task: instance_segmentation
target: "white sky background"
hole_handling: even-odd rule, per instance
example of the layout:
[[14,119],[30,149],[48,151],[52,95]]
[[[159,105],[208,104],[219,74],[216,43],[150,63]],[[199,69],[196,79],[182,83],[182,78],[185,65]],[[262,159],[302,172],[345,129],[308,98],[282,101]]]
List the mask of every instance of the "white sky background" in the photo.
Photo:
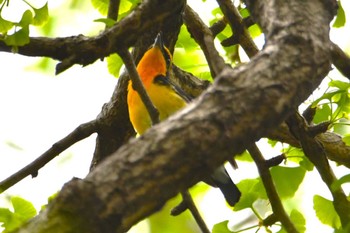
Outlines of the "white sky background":
[[[51,145],[65,136],[80,124],[94,119],[100,111],[103,104],[109,100],[118,80],[108,73],[105,63],[98,61],[84,68],[76,65],[58,76],[54,76],[54,67],[47,73],[41,73],[31,67],[40,59],[7,53],[0,53],[1,68],[0,89],[0,180],[4,179],[32,161],[48,149]],[[95,136],[92,136],[70,148],[39,171],[38,177],[34,179],[28,177],[4,193],[0,195],[0,207],[8,206],[6,195],[18,195],[34,203],[37,209],[42,205],[46,203],[47,197],[58,191],[62,185],[73,177],[84,177],[88,171],[94,148]],[[81,34],[91,33],[91,26],[102,26],[92,20],[101,17],[97,12],[91,14],[69,11],[64,14],[64,20],[72,20],[71,24],[66,24],[58,36],[67,36]],[[221,207],[215,202],[206,201],[206,204],[202,206],[204,214],[208,219],[210,225],[227,219],[232,211],[226,208],[223,200]],[[344,48],[348,48],[350,44],[348,23],[345,28],[337,29],[332,29],[332,40]],[[244,173],[245,164],[241,164],[240,169],[234,172],[235,180],[246,178],[255,178],[257,173],[249,174]],[[213,196],[220,195],[217,190],[209,192],[205,200],[210,200]],[[350,13],[350,3],[346,0],[342,2],[345,11]],[[62,1],[49,1],[49,9]],[[13,143],[20,147],[19,151],[8,144]],[[199,12],[206,16],[211,12]],[[324,186],[319,193],[323,195]],[[213,211],[213,209],[220,209],[220,211]],[[309,201],[308,206],[313,206]],[[315,214],[310,211],[310,216]]]

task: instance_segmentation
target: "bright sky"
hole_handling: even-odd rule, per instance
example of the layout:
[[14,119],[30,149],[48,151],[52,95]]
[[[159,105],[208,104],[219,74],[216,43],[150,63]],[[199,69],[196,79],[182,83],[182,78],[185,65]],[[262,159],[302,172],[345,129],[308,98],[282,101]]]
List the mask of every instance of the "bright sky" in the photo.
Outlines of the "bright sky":
[[[54,67],[47,73],[40,73],[32,67],[39,59],[26,57],[14,54],[0,53],[1,66],[0,91],[0,105],[2,110],[0,117],[0,181],[32,161],[40,155],[54,143],[65,136],[80,124],[94,119],[100,111],[103,104],[109,100],[118,80],[108,73],[105,63],[98,61],[91,65],[84,68],[76,65],[58,76],[54,76]],[[9,205],[5,200],[7,195],[18,195],[34,203],[38,210],[46,202],[47,198],[59,190],[63,184],[73,177],[84,177],[87,173],[94,149],[95,135],[70,148],[61,155],[39,171],[39,175],[36,179],[27,178],[14,186],[0,196],[0,208]],[[88,33],[91,26],[97,23],[86,24],[94,19],[99,18],[98,14],[86,14],[72,11],[72,17],[67,16],[64,20],[72,20],[70,24],[66,25],[60,36]],[[207,214],[208,221],[210,225],[226,219],[231,211],[223,206],[219,207],[216,202],[204,201],[208,204],[203,205],[203,212]],[[349,29],[349,24],[344,28],[332,30],[332,39],[343,48],[349,48],[350,41],[347,33]],[[254,178],[255,174],[247,176],[244,172],[245,165],[241,163],[239,171],[234,171],[236,180],[249,177]],[[350,1],[342,1],[345,11],[350,12]],[[204,200],[210,200],[212,196],[221,195],[212,190]],[[213,208],[221,208],[220,214],[211,214]],[[200,12],[205,16],[209,12]],[[49,5],[55,1],[49,1]]]

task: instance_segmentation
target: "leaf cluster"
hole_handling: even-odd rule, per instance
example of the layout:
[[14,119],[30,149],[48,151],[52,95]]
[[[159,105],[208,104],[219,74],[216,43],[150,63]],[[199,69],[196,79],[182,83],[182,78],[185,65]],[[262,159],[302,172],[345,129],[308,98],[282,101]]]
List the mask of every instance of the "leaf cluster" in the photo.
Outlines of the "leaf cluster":
[[6,20],[3,16],[3,12],[5,8],[10,7],[10,0],[6,0],[4,1],[0,1],[1,6],[0,7],[0,39],[4,41],[7,45],[12,46],[15,52],[18,46],[22,46],[29,43],[29,31],[30,33],[29,27],[30,25],[35,26],[41,26],[45,24],[48,20],[49,16],[48,7],[48,2],[43,6],[39,8],[32,6],[28,1],[22,0],[29,8],[23,12],[20,21],[14,21]]
[[13,210],[9,208],[0,208],[0,223],[2,223],[1,227],[5,228],[4,229],[3,233],[10,232],[18,228],[30,219],[34,217],[37,213],[37,212],[32,203],[20,197],[14,196],[10,198],[11,205]]

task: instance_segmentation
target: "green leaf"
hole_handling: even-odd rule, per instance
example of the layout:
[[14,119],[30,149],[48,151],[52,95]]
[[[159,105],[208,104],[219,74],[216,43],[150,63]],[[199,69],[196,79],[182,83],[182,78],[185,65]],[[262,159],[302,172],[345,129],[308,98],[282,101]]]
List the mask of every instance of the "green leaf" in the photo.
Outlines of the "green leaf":
[[16,229],[22,225],[24,223],[36,215],[36,211],[32,204],[22,198],[18,197],[12,197],[11,200],[12,205],[14,210],[14,212],[13,212],[6,208],[0,208],[0,221],[4,224],[0,225],[6,230],[3,232],[10,232]]
[[191,37],[188,31],[187,32],[187,28],[183,25],[182,27],[181,25],[180,31],[177,42],[176,43],[176,47],[179,48],[184,48],[186,52],[191,51],[198,50],[199,48],[199,46]]
[[345,183],[349,183],[350,181],[350,174],[348,174],[344,176],[332,183],[331,188],[334,191],[340,189],[341,185]]
[[271,167],[270,171],[280,198],[289,198],[293,197],[299,186],[303,180],[305,175],[306,171],[304,168],[300,167],[292,167],[294,168],[288,167],[276,166],[272,168]]
[[30,219],[36,215],[37,213],[32,203],[20,197],[16,197],[16,196],[11,198],[11,201],[14,209],[14,213],[20,216],[21,220],[26,221]]
[[308,171],[312,171],[314,167],[314,166],[310,161],[305,155],[302,149],[289,146],[289,147],[283,150],[287,158],[288,163],[289,162],[291,161],[296,163],[300,165],[300,166]]
[[231,233],[233,232],[229,230],[228,227],[228,223],[229,221],[227,220],[222,222],[221,222],[214,225],[212,231],[212,233]]
[[253,39],[254,38],[260,36],[262,33],[262,31],[260,27],[256,24],[253,25],[248,28],[248,30],[249,32]]
[[239,10],[240,13],[243,18],[248,18],[246,17],[250,16],[250,13],[248,9],[247,8],[243,8]]
[[[290,214],[290,217],[291,221],[294,225],[298,231],[300,233],[304,233],[306,230],[306,221],[303,215],[298,211],[294,209],[293,209]],[[275,233],[287,233],[287,232],[283,226],[282,224],[282,228],[277,232]]]
[[315,195],[313,199],[314,206],[313,207],[319,220],[324,224],[331,226],[331,227],[339,229],[341,225],[340,219],[335,210],[332,201],[326,199],[321,196],[317,195]]
[[350,87],[350,83],[348,82],[346,82],[338,80],[334,80],[330,81],[328,85],[331,87],[335,87],[341,90],[348,90]]
[[344,143],[348,146],[350,146],[350,134],[347,135],[342,138],[342,139]]
[[8,30],[9,31],[14,25],[14,23],[10,21],[6,20],[1,17],[1,14],[0,16],[0,33],[5,33],[6,35]]
[[234,158],[240,161],[251,162],[253,162],[253,160],[251,156],[247,150],[245,150],[242,154],[234,156],[236,157]]
[[300,166],[308,171],[312,171],[314,167],[314,164],[312,163],[311,162],[305,155],[299,163]]
[[110,73],[114,76],[118,78],[119,76],[120,70],[123,64],[123,62],[119,55],[115,54],[111,54],[111,55],[107,57],[107,65],[109,73]]
[[46,1],[46,3],[43,7],[39,8],[33,8],[35,15],[33,19],[33,25],[37,26],[41,26],[45,24],[48,21],[49,17],[48,4]]
[[255,178],[257,179],[247,179],[240,181],[237,185],[242,194],[242,195],[239,201],[234,207],[234,211],[238,211],[246,208],[250,208],[252,207],[254,202],[259,199],[267,199],[265,190],[261,182],[260,178]]
[[108,18],[100,18],[93,21],[95,22],[99,22],[103,23],[108,27],[109,27],[113,26],[116,22],[115,20]]
[[26,26],[14,33],[14,34],[6,36],[4,40],[7,45],[12,46],[22,46],[29,43],[30,42],[29,35],[29,26]]
[[217,18],[221,18],[223,15],[222,11],[221,11],[220,7],[216,7],[218,8],[214,8],[211,13],[212,13],[213,16]]
[[19,23],[17,24],[23,28],[24,27],[26,27],[33,22],[33,12],[32,14],[31,10],[26,10],[22,15],[22,17]]
[[129,12],[133,7],[134,6],[138,4],[140,2],[138,1],[133,1],[127,0],[129,1],[121,1],[119,7],[119,15],[121,15]]
[[175,232],[188,233],[192,233],[196,230],[199,231],[198,228],[189,211],[186,211],[178,216],[174,217],[169,214],[172,208],[180,203],[182,198],[178,194],[176,197],[168,201],[162,208],[162,209],[148,218],[149,228],[149,232],[173,233]]
[[295,209],[293,209],[290,214],[290,218],[292,222],[293,222],[295,226],[298,231],[298,232],[303,233],[306,231],[306,221],[304,217],[300,212]]
[[337,1],[338,3],[338,10],[336,18],[333,24],[333,27],[338,28],[343,27],[345,25],[346,19],[345,13],[343,8],[341,4],[341,1]]
[[334,118],[345,118],[348,114],[350,111],[350,98],[347,92],[348,91],[344,91],[340,94],[339,94],[338,98],[335,100],[334,101],[337,105],[338,106],[334,112],[333,117]]
[[316,124],[326,121],[329,121],[331,119],[332,115],[332,111],[329,104],[321,104],[323,105],[318,105],[316,111],[315,115],[313,119],[313,122]]
[[323,100],[328,100],[328,102],[331,102],[335,95],[340,94],[338,93],[342,93],[344,92],[340,90],[336,90],[336,91],[329,92],[324,94],[319,98],[312,103],[312,106],[315,107]]
[[10,220],[13,214],[8,208],[0,208],[0,223],[8,223]]
[[15,214],[8,209],[4,208],[0,208],[0,222],[2,222],[1,227],[2,227],[6,230],[3,232],[10,232],[14,230],[19,227],[22,223],[16,216]]
[[106,16],[108,12],[108,8],[109,0],[91,0],[91,2],[94,8],[98,10],[102,15]]
[[[334,124],[333,131],[334,132],[340,135],[348,135],[346,134],[350,133],[350,120],[342,118],[340,119],[339,119],[337,124]],[[348,112],[347,111],[347,109],[344,105],[343,109],[345,116]]]
[[11,148],[17,150],[21,151],[24,149],[22,147],[11,141],[6,141],[5,144]]

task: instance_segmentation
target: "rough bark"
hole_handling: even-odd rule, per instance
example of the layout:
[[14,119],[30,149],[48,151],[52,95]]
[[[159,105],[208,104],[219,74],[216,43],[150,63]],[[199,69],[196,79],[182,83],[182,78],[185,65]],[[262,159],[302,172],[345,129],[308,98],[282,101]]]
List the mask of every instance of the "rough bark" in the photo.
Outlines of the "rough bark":
[[255,141],[281,124],[320,83],[330,69],[330,56],[329,23],[334,13],[333,9],[323,1],[318,0],[300,1],[266,1],[247,1],[252,14],[261,26],[266,36],[266,44],[263,50],[248,63],[235,69],[227,67],[222,70],[211,87],[185,109],[166,121],[157,125],[140,137],[129,142],[123,146],[111,156],[107,158],[83,180],[75,179],[66,184],[56,199],[40,214],[17,232],[59,232],[63,233],[74,232],[96,233],[101,232],[124,232],[140,220],[158,210],[167,200],[183,190],[195,184],[231,156],[241,152]]

